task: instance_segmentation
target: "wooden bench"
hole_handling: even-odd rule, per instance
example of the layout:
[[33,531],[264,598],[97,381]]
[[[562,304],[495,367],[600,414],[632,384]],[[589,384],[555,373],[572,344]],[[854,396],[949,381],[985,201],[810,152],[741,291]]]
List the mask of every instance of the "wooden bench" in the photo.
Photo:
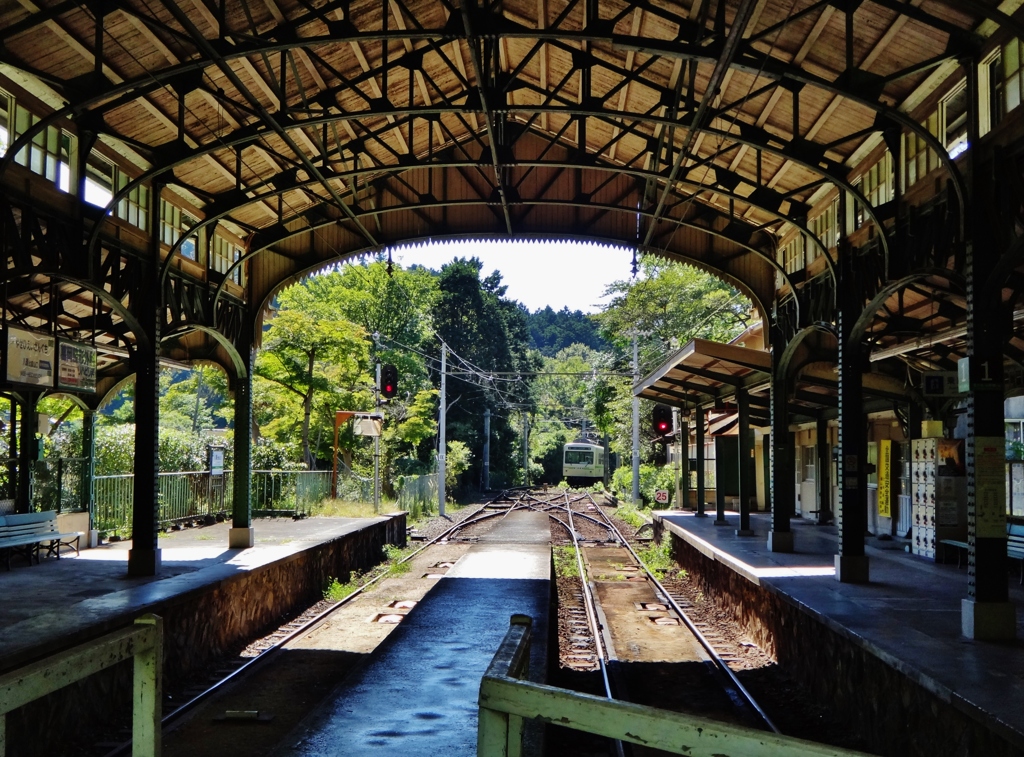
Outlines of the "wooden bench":
[[1021,571],[1019,583],[1024,586],[1024,524],[1007,523],[1007,553],[1009,558],[1021,561]]
[[33,557],[39,564],[41,551],[45,547],[47,556],[56,556],[59,560],[61,547],[73,548],[79,555],[79,542],[82,532],[58,532],[55,511],[0,516],[0,553],[6,553],[6,566],[9,571],[11,559],[15,555],[26,556],[30,565]]
[[[1024,585],[1024,524],[1011,523],[1007,522],[1007,554],[1010,559],[1021,561],[1020,585]],[[942,539],[939,543],[944,548],[948,546],[957,548],[958,562],[958,569],[961,565],[961,554],[966,554],[969,548],[968,542],[950,539]]]

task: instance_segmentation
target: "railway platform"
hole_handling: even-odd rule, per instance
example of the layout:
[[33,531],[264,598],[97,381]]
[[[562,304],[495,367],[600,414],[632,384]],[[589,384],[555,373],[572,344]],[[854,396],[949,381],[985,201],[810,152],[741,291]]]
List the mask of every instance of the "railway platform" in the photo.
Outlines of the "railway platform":
[[494,522],[358,669],[302,721],[277,753],[280,757],[393,754],[468,756],[476,755],[478,696],[481,678],[506,633],[511,614],[525,614],[534,618],[530,679],[543,682],[546,667],[549,606],[551,602],[549,528],[547,515],[536,512],[516,512]]
[[[330,576],[346,580],[350,571],[364,570],[380,561],[384,544],[405,544],[405,513],[362,519],[320,518],[256,521],[256,545],[248,550],[227,549],[227,523],[161,535],[162,569],[156,577],[137,578],[127,577],[128,543],[117,543],[30,565],[18,563],[0,576],[0,674],[130,625],[140,616],[151,612],[164,618],[164,676],[167,686],[188,678],[269,627],[319,598]],[[106,716],[130,698],[131,679],[112,671],[87,678],[74,693],[68,688],[14,712],[8,718],[8,754],[17,754],[22,739],[34,744],[45,738],[46,722],[64,722],[68,733]]]
[[[1013,643],[979,642],[961,635],[961,600],[967,596],[967,572],[953,564],[937,564],[904,552],[902,540],[883,541],[866,536],[866,552],[870,561],[870,584],[841,583],[835,580],[836,528],[793,520],[795,553],[768,552],[769,515],[751,514],[752,536],[738,536],[734,527],[715,527],[712,518],[696,518],[690,512],[666,511],[654,514],[665,530],[674,535],[674,554],[683,566],[696,573],[709,590],[725,596],[757,641],[784,662],[819,680],[818,686],[850,687],[835,693],[855,707],[863,706],[865,727],[880,727],[895,740],[917,731],[901,710],[948,708],[949,737],[977,746],[986,732],[1004,745],[988,753],[1024,754],[1024,604],[1024,590],[1010,579],[1010,598],[1017,608],[1017,641]],[[738,522],[738,513],[728,513],[732,522]]]

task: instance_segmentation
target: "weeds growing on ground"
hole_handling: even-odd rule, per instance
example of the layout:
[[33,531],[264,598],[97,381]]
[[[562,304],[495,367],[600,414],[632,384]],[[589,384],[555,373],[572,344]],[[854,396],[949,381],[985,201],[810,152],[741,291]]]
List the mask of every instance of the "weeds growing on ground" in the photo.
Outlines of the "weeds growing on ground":
[[635,529],[638,529],[647,523],[645,517],[636,509],[631,506],[622,505],[617,508],[614,514],[615,516]]
[[354,573],[350,581],[342,584],[337,578],[333,577],[329,578],[328,582],[323,592],[324,599],[333,602],[338,602],[352,594],[357,590],[360,577],[358,573]]
[[397,576],[407,574],[411,569],[411,563],[407,562],[400,562],[407,552],[404,549],[393,545],[384,545],[383,552],[388,563],[388,576]]
[[579,577],[579,571],[575,547],[571,546],[559,546],[553,547],[553,557],[555,573],[557,577]]
[[[670,553],[670,539],[662,539],[662,544],[653,543],[638,551],[638,555],[651,573],[660,581],[664,580],[666,574],[672,570],[678,568]],[[685,571],[679,570],[679,576],[685,576]]]
[[[338,499],[326,499],[311,508],[310,515],[316,516],[335,517],[360,518],[373,517],[380,513],[375,513],[372,502],[363,502]],[[397,509],[396,503],[381,501],[380,512],[391,512]]]

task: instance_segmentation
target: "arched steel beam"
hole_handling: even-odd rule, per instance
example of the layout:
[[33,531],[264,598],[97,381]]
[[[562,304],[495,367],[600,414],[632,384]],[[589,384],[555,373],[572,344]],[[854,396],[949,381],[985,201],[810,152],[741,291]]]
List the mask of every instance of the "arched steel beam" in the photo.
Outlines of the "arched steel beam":
[[952,285],[963,291],[967,288],[963,277],[949,269],[932,268],[919,271],[897,280],[887,283],[864,308],[861,314],[855,322],[849,336],[850,344],[855,345],[863,341],[866,332],[875,319],[877,313],[889,298],[903,288],[932,277],[945,279]]
[[[821,158],[815,163],[812,156],[786,149],[784,141],[761,129],[741,126],[738,134],[706,126],[702,131],[789,160],[825,177],[837,186],[853,195],[864,208],[865,213],[879,231],[880,243],[888,257],[888,241],[885,229],[870,203],[845,177],[847,171],[843,166]],[[222,148],[218,145],[200,147],[168,165],[155,168],[125,185],[109,202],[108,210],[112,209],[134,189],[199,156]],[[628,128],[612,120],[615,116],[631,122],[644,122],[659,125],[672,125],[671,120],[657,116],[604,111],[575,111],[575,114],[598,118],[619,128]],[[355,115],[330,115],[290,125],[288,129],[312,125],[322,125],[355,118]],[[516,106],[503,109],[508,113],[564,113],[562,108],[541,108],[533,106]],[[95,245],[100,235],[102,224],[96,224],[88,242],[90,250]],[[253,134],[251,129],[245,128],[245,137],[238,142],[248,142],[259,138],[262,134]],[[423,167],[444,167],[446,162],[425,163]],[[429,113],[443,112],[441,107],[425,109]],[[394,115],[409,115],[408,111],[395,110]],[[820,162],[826,162],[829,168],[823,168]],[[330,174],[325,176],[329,181],[335,174]],[[618,170],[614,165],[609,170]]]
[[247,363],[242,357],[233,343],[223,334],[214,327],[192,323],[178,324],[166,333],[161,335],[161,343],[178,338],[192,332],[198,331],[210,336],[228,354],[235,372],[234,377],[239,378],[246,377],[248,370]]
[[[276,186],[271,191],[240,201],[235,191],[230,191],[210,203],[213,210],[190,231],[196,231],[207,228],[228,217],[236,210],[253,202],[263,201],[315,183],[311,178],[282,186]],[[707,185],[684,178],[676,180],[676,184],[692,187],[694,192],[711,191],[748,204],[781,222],[792,224],[798,231],[810,238],[827,260],[830,269],[834,269],[834,263],[821,242],[800,219],[781,213],[769,205],[761,205],[719,184]],[[546,161],[527,160],[515,162],[516,167],[557,168],[577,168],[587,171],[630,175],[639,179],[657,179],[662,175],[645,169],[597,163],[588,165],[556,160]],[[377,175],[437,168],[436,164],[426,163],[421,166],[386,166],[384,170],[354,170],[333,174],[332,177],[348,181],[372,174]],[[479,161],[451,161],[440,166],[447,169],[472,168],[479,166]],[[701,207],[710,209],[726,222],[738,223],[722,210],[698,199]],[[182,237],[171,248],[170,253],[164,263],[164,271],[169,268],[174,254],[179,251],[186,237]],[[448,206],[446,202],[407,204],[406,208],[428,209]],[[744,223],[752,236],[759,231],[759,227]],[[681,202],[690,198],[683,194],[676,194]],[[544,204],[544,200],[537,199],[532,204]],[[294,220],[294,216],[283,221],[282,225]],[[298,217],[304,216],[310,209],[305,209]],[[368,215],[376,215],[377,211],[369,211]],[[785,199],[779,194],[780,204]],[[779,272],[785,274],[779,266]]]
[[[148,349],[152,347],[141,325],[127,307],[117,298],[101,286],[83,280],[58,271],[50,271],[37,269],[28,274],[12,271],[10,276],[0,276],[0,283],[12,282],[20,278],[30,279],[35,276],[44,276],[51,280],[64,281],[87,291],[99,299],[105,304],[125,323],[129,330],[135,337],[135,344]],[[48,285],[49,281],[42,284],[38,288]]]
[[[752,289],[748,284],[733,274],[714,267],[704,260],[689,257],[682,252],[660,248],[652,248],[646,252],[674,261],[689,264],[711,274],[735,287],[763,313],[767,313],[763,300]],[[289,285],[299,282],[306,276],[330,265],[377,251],[376,249],[361,248],[341,253],[332,259],[320,261],[294,272],[275,284],[253,312],[260,312],[268,307],[274,295]],[[544,241],[575,241],[602,244],[616,247],[631,246],[620,239],[595,235],[556,235],[543,233],[523,236],[539,242]],[[409,244],[436,242],[438,238],[434,236],[417,237],[411,236],[402,240],[384,245],[381,249],[387,249]],[[499,233],[479,234],[460,233],[448,235],[447,239],[465,238],[470,239],[493,238],[506,238]],[[259,250],[249,254],[254,255],[264,250]]]
[[[271,239],[257,240],[249,250],[230,266],[223,279],[214,292],[212,311],[216,317],[218,301],[235,269],[285,239],[315,232],[319,228],[335,225],[338,220],[321,218],[305,227],[290,230],[284,222],[277,227],[278,231]],[[733,283],[765,312],[763,299],[753,291],[753,286],[734,273],[714,266],[714,261],[691,257],[682,252],[652,245],[647,251],[657,254],[662,253],[675,259],[682,259]],[[669,218],[663,221],[719,237],[757,256],[789,282],[788,276],[772,254],[707,227]],[[590,241],[619,246],[636,247],[636,239],[620,239],[596,235],[574,234],[560,237],[544,232],[522,236],[537,239],[563,239],[567,238]],[[637,215],[637,209],[618,206],[604,207],[590,203],[565,201],[562,205],[583,209],[600,209]],[[403,244],[436,239],[434,235],[425,237],[413,237],[391,241],[385,247],[392,247]],[[474,234],[469,231],[445,236],[454,237],[481,238],[494,236],[493,232]],[[354,257],[373,250],[361,248],[341,253],[340,258]],[[317,261],[303,270],[315,270],[336,260]],[[491,204],[484,200],[459,202],[461,206]],[[388,210],[401,211],[407,208],[396,206]],[[286,223],[294,222],[296,217]]]
[[[835,330],[830,324],[816,323],[805,327],[796,333],[786,346],[779,359],[778,370],[787,385],[794,380],[796,372],[809,362],[818,362],[818,358],[826,359],[831,356],[816,355],[813,350],[823,349],[821,344],[805,344],[812,336],[821,337],[827,335],[836,340],[836,348],[838,352],[838,335]],[[806,359],[796,360],[801,350],[807,350]]]

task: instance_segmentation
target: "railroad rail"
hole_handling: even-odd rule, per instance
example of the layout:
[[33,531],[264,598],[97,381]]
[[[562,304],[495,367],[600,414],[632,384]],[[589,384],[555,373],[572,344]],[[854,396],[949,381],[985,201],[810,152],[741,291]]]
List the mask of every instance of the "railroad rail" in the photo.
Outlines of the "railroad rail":
[[[739,707],[746,707],[757,714],[765,729],[779,732],[762,708],[739,681],[733,671],[644,562],[608,515],[589,493],[569,490],[543,490],[522,488],[503,491],[478,506],[462,519],[399,561],[407,562],[437,544],[475,540],[472,530],[496,519],[501,519],[518,510],[542,512],[567,533],[573,547],[581,579],[586,620],[596,648],[596,660],[607,700],[618,701],[608,667],[609,659],[597,613],[597,601],[589,584],[581,548],[586,544],[611,544],[626,549],[638,567],[705,650],[712,661],[731,700]],[[270,644],[161,718],[161,725],[165,730],[229,684],[238,680],[269,660],[292,641],[322,625],[338,610],[364,593],[389,574],[381,572],[347,596],[318,611],[302,614],[263,639]],[[126,741],[107,753],[104,757],[116,757],[128,753],[132,742]],[[621,742],[616,742],[616,754],[625,754]]]

